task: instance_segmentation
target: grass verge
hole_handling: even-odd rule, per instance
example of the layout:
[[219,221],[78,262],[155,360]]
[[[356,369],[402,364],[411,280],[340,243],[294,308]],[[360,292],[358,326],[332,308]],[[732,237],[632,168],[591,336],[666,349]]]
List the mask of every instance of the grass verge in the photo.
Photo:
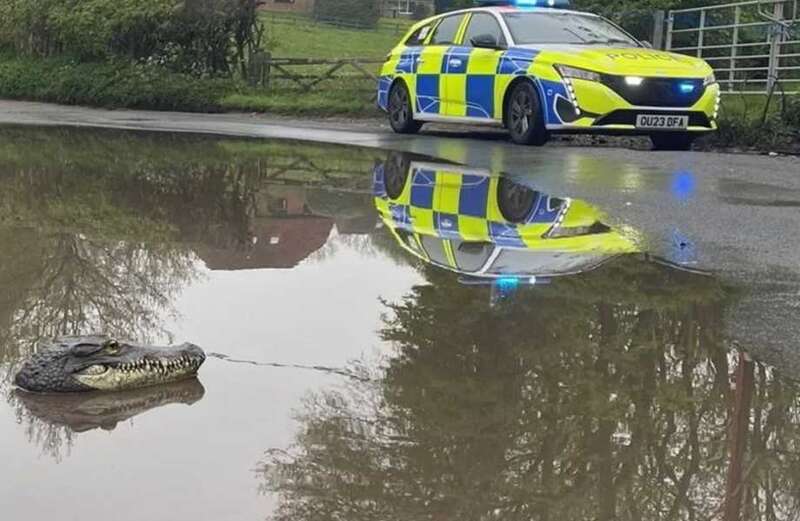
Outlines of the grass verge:
[[718,124],[718,131],[703,138],[698,145],[702,149],[739,149],[799,154],[800,150],[800,98],[796,96],[774,96],[767,107],[767,99],[765,95],[740,95],[731,94],[723,97]]
[[122,62],[116,63],[79,63],[66,59],[40,59],[22,58],[0,53],[0,97],[93,106],[212,112],[222,110],[220,100],[236,88],[231,81],[208,79],[199,81],[191,77],[167,72],[159,68]]
[[171,73],[160,68],[126,63],[79,63],[66,59],[32,59],[0,54],[0,97],[4,98],[112,108],[125,108],[203,112],[237,111],[250,112],[270,112],[287,115],[370,117],[376,115],[372,82],[363,80],[330,82],[311,92],[304,92],[288,86],[277,86],[268,90],[250,87],[230,79],[202,79]]
[[380,113],[375,105],[375,85],[371,80],[353,79],[326,83],[309,92],[303,91],[289,85],[277,85],[267,90],[256,88],[243,87],[238,91],[224,97],[220,102],[224,110],[235,111],[268,112],[286,115],[298,115],[314,117],[339,116],[358,117],[362,118],[376,116]]

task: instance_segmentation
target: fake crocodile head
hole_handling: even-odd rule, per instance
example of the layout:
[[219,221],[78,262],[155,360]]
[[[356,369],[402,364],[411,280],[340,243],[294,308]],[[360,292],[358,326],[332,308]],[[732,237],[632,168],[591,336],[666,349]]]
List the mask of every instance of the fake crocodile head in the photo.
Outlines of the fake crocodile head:
[[44,393],[57,393],[99,391],[118,391],[141,388],[173,382],[194,377],[205,360],[205,354],[199,347],[189,344],[171,347],[148,346],[122,342],[104,336],[68,337],[58,339],[40,349],[22,367],[15,378],[15,385],[28,391]]

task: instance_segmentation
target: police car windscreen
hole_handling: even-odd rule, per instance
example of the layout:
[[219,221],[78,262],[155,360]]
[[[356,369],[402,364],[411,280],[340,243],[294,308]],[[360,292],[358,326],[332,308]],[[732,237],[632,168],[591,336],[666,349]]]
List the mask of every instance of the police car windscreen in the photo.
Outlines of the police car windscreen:
[[489,270],[489,274],[502,275],[528,275],[549,276],[573,274],[593,269],[612,256],[601,252],[580,253],[574,252],[544,251],[538,251],[514,249],[504,249],[495,260]]
[[535,44],[622,44],[630,46],[639,46],[639,44],[623,31],[601,17],[571,13],[541,12],[529,12],[527,13],[507,13],[503,15],[516,45]]

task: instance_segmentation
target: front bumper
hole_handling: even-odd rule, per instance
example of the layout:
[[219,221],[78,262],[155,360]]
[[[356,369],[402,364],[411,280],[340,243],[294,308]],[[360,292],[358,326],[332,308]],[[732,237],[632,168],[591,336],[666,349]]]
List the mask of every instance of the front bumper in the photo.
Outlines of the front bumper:
[[[636,127],[636,115],[643,114],[684,115],[689,116],[689,127],[680,131],[697,132],[707,132],[715,130],[719,107],[719,84],[713,84],[702,88],[702,92],[682,103],[677,100],[673,103],[654,101],[652,105],[635,105],[605,83],[575,79],[563,87],[564,96],[553,96],[549,101],[547,127],[551,131],[644,134],[649,134],[660,130],[640,129]],[[639,99],[649,99],[646,95]],[[655,100],[657,96],[650,97]]]

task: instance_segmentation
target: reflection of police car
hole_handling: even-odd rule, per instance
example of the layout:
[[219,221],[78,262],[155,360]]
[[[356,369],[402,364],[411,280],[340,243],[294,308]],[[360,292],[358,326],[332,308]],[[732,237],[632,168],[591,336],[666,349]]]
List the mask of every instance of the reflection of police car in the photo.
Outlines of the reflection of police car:
[[[504,125],[517,143],[543,144],[552,132],[636,133],[650,135],[656,149],[688,149],[695,135],[715,129],[719,102],[719,89],[710,66],[702,59],[650,49],[610,22],[593,14],[535,6],[537,0],[484,1],[491,5],[437,16],[416,24],[387,57],[379,80],[378,105],[388,113],[392,128],[399,133],[416,132],[424,122],[438,121]],[[538,0],[543,5],[565,5],[569,0]]]
[[396,154],[375,168],[374,178],[375,203],[383,221],[402,247],[422,260],[476,279],[510,279],[529,281],[586,271],[617,255],[636,251],[633,243],[601,222],[601,215],[596,209],[579,200],[554,198],[503,176],[446,164],[409,161],[404,155]]

